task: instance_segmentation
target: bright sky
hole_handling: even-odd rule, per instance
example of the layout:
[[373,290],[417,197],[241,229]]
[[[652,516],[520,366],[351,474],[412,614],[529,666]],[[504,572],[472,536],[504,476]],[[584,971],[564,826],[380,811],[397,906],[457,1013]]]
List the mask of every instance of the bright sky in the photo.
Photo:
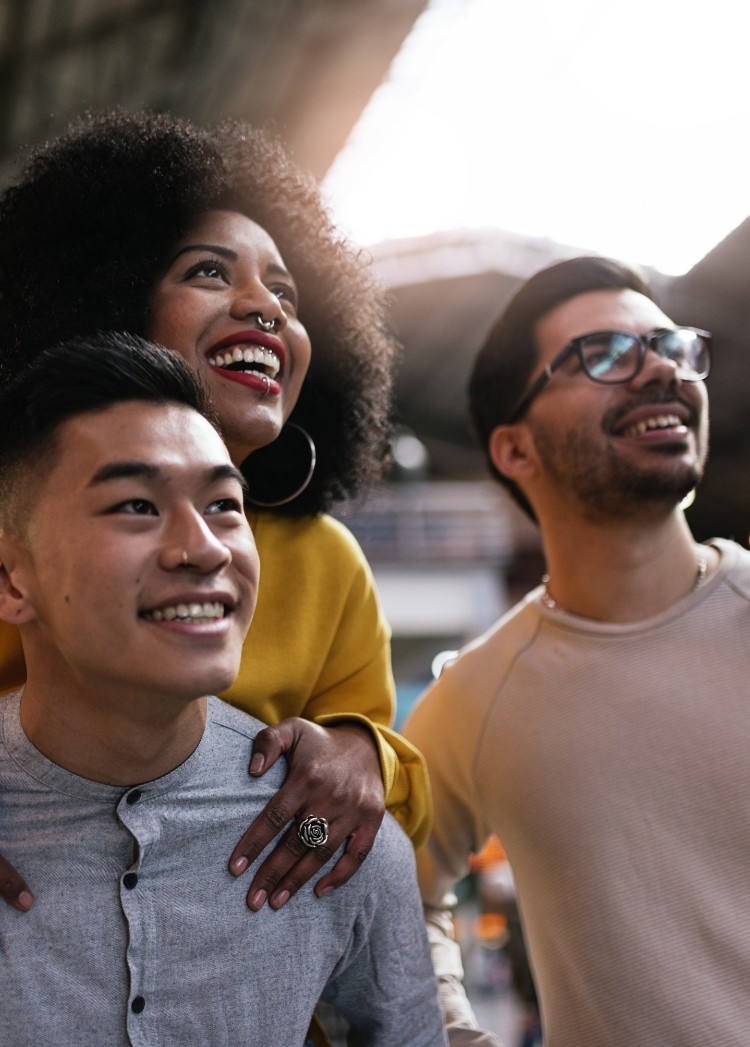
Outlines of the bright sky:
[[746,46],[750,35],[750,4],[729,0],[628,0],[628,4],[591,0],[432,0],[323,183],[339,222],[361,244],[468,228],[493,228],[556,241],[677,274],[688,269],[750,214],[750,66]]

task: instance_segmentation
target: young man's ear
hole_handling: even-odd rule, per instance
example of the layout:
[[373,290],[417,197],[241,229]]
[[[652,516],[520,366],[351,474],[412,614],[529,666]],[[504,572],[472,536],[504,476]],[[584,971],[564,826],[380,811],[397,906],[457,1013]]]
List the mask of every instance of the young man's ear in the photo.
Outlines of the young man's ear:
[[518,482],[530,477],[534,470],[533,445],[529,431],[524,425],[500,425],[491,432],[488,443],[488,454],[496,469],[509,480]]
[[27,586],[25,581],[26,573],[23,566],[27,559],[24,555],[24,551],[18,539],[4,531],[0,530],[0,620],[16,625],[21,625],[36,618],[36,612],[30,600]]

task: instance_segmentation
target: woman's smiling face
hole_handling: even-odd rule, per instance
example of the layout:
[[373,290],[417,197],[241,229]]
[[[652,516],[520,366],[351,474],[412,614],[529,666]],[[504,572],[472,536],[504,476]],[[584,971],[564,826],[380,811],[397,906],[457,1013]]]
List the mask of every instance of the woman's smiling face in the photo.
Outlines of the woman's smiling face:
[[273,441],[296,404],[310,361],[310,339],[297,314],[297,290],[274,242],[264,229],[241,213],[214,209],[201,215],[187,235],[175,245],[166,269],[154,288],[150,304],[149,338],[180,354],[199,375],[208,389],[232,458],[238,464],[251,452]]

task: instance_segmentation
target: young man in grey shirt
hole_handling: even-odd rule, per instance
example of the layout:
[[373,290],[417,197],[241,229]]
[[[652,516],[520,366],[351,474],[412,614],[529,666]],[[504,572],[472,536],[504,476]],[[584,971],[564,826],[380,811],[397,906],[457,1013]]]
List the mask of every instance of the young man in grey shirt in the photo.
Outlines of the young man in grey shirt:
[[[445,1041],[416,890],[410,841],[387,817],[367,864],[348,885],[320,900],[306,887],[281,911],[247,909],[244,882],[229,873],[225,860],[251,807],[262,808],[284,776],[280,765],[258,780],[246,773],[258,721],[207,696],[229,686],[256,600],[259,562],[244,515],[242,480],[210,420],[202,391],[179,357],[127,336],[107,335],[48,350],[0,396],[0,617],[21,629],[28,674],[25,690],[0,703],[0,847],[36,886],[36,905],[26,913],[5,906],[0,913],[0,1040],[15,1047],[51,1042],[81,1045],[302,1045],[317,1000],[328,1000],[347,1018],[358,1044],[432,1047]],[[312,847],[325,836],[325,819],[307,811]]]

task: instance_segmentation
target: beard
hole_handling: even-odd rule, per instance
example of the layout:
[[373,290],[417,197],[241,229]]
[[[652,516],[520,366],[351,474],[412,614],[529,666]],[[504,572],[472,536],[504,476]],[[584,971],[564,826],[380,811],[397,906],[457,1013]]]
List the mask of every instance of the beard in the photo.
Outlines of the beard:
[[[597,448],[583,430],[569,430],[562,433],[559,428],[536,425],[533,434],[537,450],[550,479],[575,495],[587,519],[594,520],[637,517],[649,510],[660,515],[671,512],[690,492],[702,478],[706,454],[702,448],[692,461],[684,461],[685,441],[654,445],[650,448],[651,462],[647,465],[634,462],[618,452],[617,445],[609,441]],[[705,448],[705,439],[700,442]]]

